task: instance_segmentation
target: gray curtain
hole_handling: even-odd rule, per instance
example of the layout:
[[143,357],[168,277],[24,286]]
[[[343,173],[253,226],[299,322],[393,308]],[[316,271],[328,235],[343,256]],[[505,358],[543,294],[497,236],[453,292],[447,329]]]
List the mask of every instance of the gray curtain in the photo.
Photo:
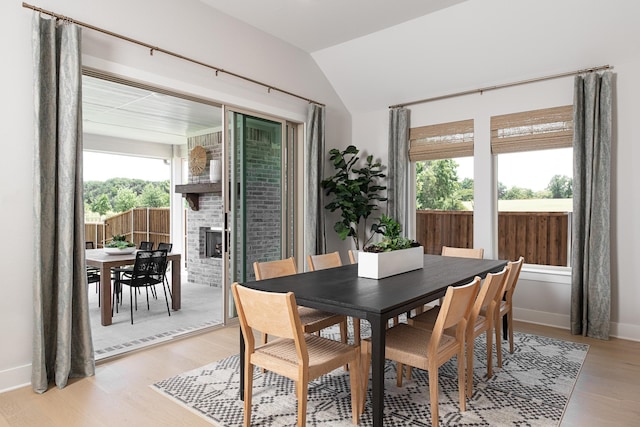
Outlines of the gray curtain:
[[305,260],[308,255],[324,254],[326,250],[325,221],[324,208],[324,195],[321,185],[323,179],[325,135],[325,107],[311,103],[308,108],[306,137],[304,153],[304,159],[305,175],[307,180],[305,189],[304,254]]
[[82,161],[81,76],[80,30],[77,26],[53,19],[47,19],[34,12],[32,37],[33,45],[35,110],[34,187],[34,266],[33,277],[34,299],[34,331],[33,335],[32,388],[39,393],[46,391],[51,380],[61,389],[67,384],[68,378],[94,375],[95,366],[88,308],[87,283],[84,249],[84,221]]
[[602,74],[592,73],[585,75],[576,76],[574,90],[574,138],[573,142],[574,158],[572,262],[571,326],[572,333],[602,339],[608,339],[610,330],[611,278],[610,273],[610,159],[612,124],[612,73],[606,72]]
[[407,171],[409,166],[408,150],[409,140],[409,110],[401,107],[399,108],[392,108],[389,113],[388,173],[387,176],[387,215],[397,220],[402,226],[402,235],[407,236],[407,225],[409,224]]

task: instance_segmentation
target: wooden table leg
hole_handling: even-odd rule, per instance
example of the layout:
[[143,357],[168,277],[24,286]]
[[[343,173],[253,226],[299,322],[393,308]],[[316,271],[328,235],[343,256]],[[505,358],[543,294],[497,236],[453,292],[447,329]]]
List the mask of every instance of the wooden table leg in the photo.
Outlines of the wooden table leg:
[[111,271],[110,267],[102,266],[100,270],[100,293],[99,298],[101,298],[101,323],[104,327],[112,324],[112,303],[113,305],[111,290]]
[[171,301],[172,305],[172,309],[175,311],[180,310],[181,306],[181,266],[180,257],[172,260],[172,299]]

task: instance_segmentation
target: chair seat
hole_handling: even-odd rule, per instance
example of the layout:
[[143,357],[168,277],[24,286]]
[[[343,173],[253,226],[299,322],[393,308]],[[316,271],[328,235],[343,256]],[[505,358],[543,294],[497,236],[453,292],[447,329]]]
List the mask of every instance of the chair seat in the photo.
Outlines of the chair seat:
[[[427,347],[432,336],[432,332],[401,323],[387,330],[385,344],[385,358],[391,359],[415,367],[426,370],[428,369],[428,364]],[[441,355],[452,355],[458,353],[458,349],[455,338],[443,334],[437,352]]]
[[[336,341],[311,334],[305,333],[304,337],[309,357],[309,380],[314,379],[349,362],[354,356],[354,352],[359,353],[359,348]],[[297,378],[299,373],[299,367],[294,339],[277,338],[257,348],[251,358],[251,363],[262,367],[290,378]]]
[[302,306],[298,306],[299,316],[304,328],[304,333],[311,333],[316,332],[341,322],[346,321],[346,316],[338,315],[324,311]]

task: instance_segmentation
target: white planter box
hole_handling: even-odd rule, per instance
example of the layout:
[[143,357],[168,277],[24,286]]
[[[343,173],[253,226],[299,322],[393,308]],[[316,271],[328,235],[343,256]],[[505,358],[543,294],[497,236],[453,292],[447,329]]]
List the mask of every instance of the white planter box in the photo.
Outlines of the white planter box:
[[380,253],[358,252],[358,276],[367,278],[378,279],[414,270],[423,268],[424,258],[424,250],[422,246],[412,248]]

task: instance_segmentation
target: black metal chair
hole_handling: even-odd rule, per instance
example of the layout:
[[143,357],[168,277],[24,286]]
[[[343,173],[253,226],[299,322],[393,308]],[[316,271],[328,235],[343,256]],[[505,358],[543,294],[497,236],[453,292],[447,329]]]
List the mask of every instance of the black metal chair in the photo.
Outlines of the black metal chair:
[[[135,303],[137,311],[137,294],[134,289],[145,288],[148,310],[150,309],[149,300],[148,288],[156,285],[162,283],[167,261],[167,252],[156,250],[154,251],[137,251],[133,268],[130,273],[123,274],[120,278],[116,279],[114,290],[114,298],[115,300],[117,288],[123,285],[130,287],[130,301],[131,323],[133,325],[134,296],[135,294]],[[165,299],[168,315],[171,315],[166,291],[163,285],[163,290],[165,294]]]
[[141,241],[139,247],[140,250],[151,251],[153,250],[154,242],[150,241]]
[[[100,295],[99,291],[100,275],[100,270],[96,267],[90,266],[86,266],[87,280],[88,285],[92,283],[96,283],[95,290],[99,297],[98,304],[100,307]],[[93,241],[85,241],[85,249],[94,249],[94,245]]]
[[[167,291],[169,292],[169,295],[172,299],[172,294],[171,289],[168,282],[167,276],[167,272],[169,265],[168,261],[167,263],[164,274],[163,281],[163,286],[166,286]],[[167,253],[170,253],[172,250],[172,243],[166,243],[162,242],[158,244],[158,250],[166,250]]]

